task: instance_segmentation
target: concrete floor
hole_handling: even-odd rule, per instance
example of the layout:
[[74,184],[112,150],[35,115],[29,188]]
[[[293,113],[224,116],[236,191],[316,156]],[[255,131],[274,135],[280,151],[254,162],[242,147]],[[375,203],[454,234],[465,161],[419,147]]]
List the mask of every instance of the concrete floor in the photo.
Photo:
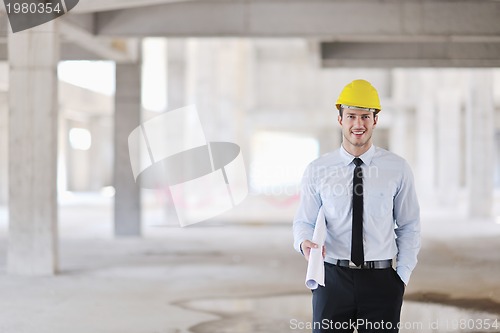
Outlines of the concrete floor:
[[[310,294],[304,285],[306,262],[293,250],[290,223],[274,223],[270,226],[207,222],[185,228],[171,227],[144,227],[144,239],[113,239],[111,235],[111,204],[96,205],[92,203],[62,206],[60,212],[60,274],[54,277],[18,277],[5,274],[6,229],[5,210],[0,216],[0,333],[91,333],[270,332],[308,332],[290,329],[290,319],[310,320]],[[477,311],[473,318],[500,318],[500,225],[492,221],[469,221],[457,215],[434,213],[423,215],[423,246],[417,267],[407,288],[403,314],[408,317],[417,312],[418,304],[410,301],[423,301],[455,306]],[[456,319],[470,312],[453,308],[427,308],[429,313],[446,316],[452,310]],[[419,314],[418,318],[429,321],[431,317]],[[437,332],[454,330],[427,330]],[[500,332],[492,329],[484,332]]]

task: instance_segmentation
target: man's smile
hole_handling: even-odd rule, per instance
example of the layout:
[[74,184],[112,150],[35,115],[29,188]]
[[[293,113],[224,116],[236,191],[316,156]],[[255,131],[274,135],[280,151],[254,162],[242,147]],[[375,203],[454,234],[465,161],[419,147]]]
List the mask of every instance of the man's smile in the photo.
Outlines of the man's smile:
[[356,130],[352,130],[351,133],[355,135],[357,137],[361,137],[365,132],[365,130],[358,129]]

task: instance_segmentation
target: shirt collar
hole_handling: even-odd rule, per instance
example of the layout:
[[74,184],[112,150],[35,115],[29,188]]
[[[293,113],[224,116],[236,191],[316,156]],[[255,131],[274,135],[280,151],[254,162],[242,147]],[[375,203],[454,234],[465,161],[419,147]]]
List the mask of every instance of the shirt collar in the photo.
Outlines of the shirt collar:
[[[375,146],[372,144],[370,148],[363,154],[358,157],[363,161],[363,162],[366,166],[370,164],[375,153]],[[340,150],[340,154],[342,161],[345,166],[349,165],[352,162],[355,157],[345,150],[345,148],[341,144]]]

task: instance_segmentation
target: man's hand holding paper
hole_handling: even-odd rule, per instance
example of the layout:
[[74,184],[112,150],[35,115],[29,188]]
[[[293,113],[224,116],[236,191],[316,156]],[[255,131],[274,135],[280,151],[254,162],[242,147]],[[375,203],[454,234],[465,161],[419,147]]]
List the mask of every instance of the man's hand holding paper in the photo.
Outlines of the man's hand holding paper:
[[[305,241],[301,243],[301,250],[304,255],[304,259],[305,257],[306,261],[309,261],[310,253],[313,248],[317,248],[318,246],[317,244],[312,242],[313,241],[306,240]],[[322,248],[323,249],[322,252],[323,258],[324,258],[326,254],[326,249],[324,245]]]
[[316,289],[319,285],[324,286],[324,263],[325,249],[324,245],[326,237],[326,222],[322,207],[320,207],[316,221],[312,242],[308,240],[304,241],[301,245],[301,248],[308,263],[305,285],[310,289]]

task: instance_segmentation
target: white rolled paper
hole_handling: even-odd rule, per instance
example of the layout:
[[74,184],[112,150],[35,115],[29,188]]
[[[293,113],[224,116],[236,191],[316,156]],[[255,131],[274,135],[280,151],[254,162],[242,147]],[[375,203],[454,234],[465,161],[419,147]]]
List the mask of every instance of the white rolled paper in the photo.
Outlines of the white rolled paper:
[[325,286],[325,281],[324,260],[322,252],[326,237],[326,221],[322,206],[320,207],[316,221],[312,242],[318,245],[318,247],[311,250],[308,263],[306,276],[305,283],[306,287],[312,290],[317,289],[318,285]]

